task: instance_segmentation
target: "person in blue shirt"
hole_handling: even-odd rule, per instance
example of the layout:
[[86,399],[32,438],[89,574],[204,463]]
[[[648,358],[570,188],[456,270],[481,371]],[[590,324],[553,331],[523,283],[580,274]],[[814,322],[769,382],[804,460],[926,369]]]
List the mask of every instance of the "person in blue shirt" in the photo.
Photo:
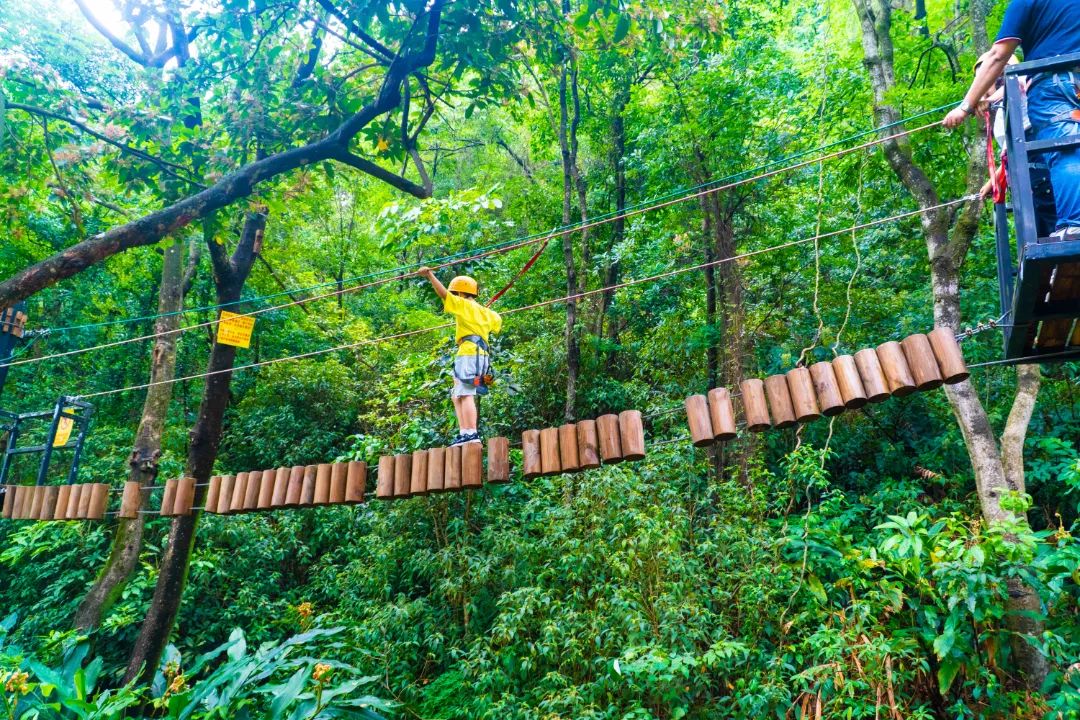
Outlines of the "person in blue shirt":
[[[979,100],[994,86],[1017,47],[1023,47],[1025,62],[1080,52],[1080,0],[1012,0],[1007,9],[998,35],[986,61],[982,64],[962,102],[943,119],[945,127],[956,128],[974,112]],[[1035,140],[1055,139],[1080,134],[1080,66],[1062,71],[1037,74],[1031,78],[1028,93],[1028,111]],[[1051,234],[1055,239],[1080,240],[1080,146],[1044,155],[1049,167],[1057,211],[1056,231]]]

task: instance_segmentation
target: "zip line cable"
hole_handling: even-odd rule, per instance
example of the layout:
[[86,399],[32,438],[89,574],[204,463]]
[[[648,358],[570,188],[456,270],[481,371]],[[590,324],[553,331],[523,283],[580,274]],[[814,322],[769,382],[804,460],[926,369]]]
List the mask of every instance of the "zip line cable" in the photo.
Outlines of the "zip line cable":
[[[949,103],[879,126],[853,134],[827,144],[811,148],[709,181],[687,188],[676,189],[666,194],[631,205],[623,210],[632,210],[721,183],[727,182],[746,174],[758,172],[782,163],[786,163],[816,152],[821,152],[872,134],[888,130],[908,122],[922,118],[952,107],[955,103]],[[304,287],[289,289],[278,292],[219,304],[155,314],[46,329],[46,333],[57,333],[123,324],[130,324],[169,316],[214,310],[249,302],[257,302],[340,284],[337,279]],[[417,268],[421,262],[382,270],[344,279],[340,283],[349,283],[367,279],[391,272]],[[463,253],[455,253],[434,259],[430,263],[439,263],[451,260]],[[505,241],[476,249],[481,250],[494,249],[517,241]],[[557,228],[557,230],[579,230],[580,221]],[[531,240],[546,237],[545,233],[535,233],[518,241]],[[594,217],[594,220],[613,219],[616,211]]]
[[[583,222],[571,227],[558,228],[545,235],[531,237],[483,251],[473,255],[451,260],[434,266],[435,270],[528,246],[542,242],[547,243],[552,239],[673,205],[713,193],[772,177],[785,172],[800,169],[941,125],[937,121],[896,133],[809,160],[779,168],[750,177],[719,185],[651,204],[628,209],[619,214]],[[222,320],[217,318],[204,322],[186,326],[163,333],[154,333],[43,356],[12,361],[0,366],[7,367],[55,359],[181,333],[191,330],[219,324]],[[356,292],[414,276],[415,270],[386,277],[356,286],[238,314],[237,317],[249,317],[284,308]]]
[[[726,257],[713,261],[680,268],[579,293],[547,300],[507,310],[500,314],[507,315],[522,312],[655,281],[754,256],[813,242],[827,238],[885,224],[971,201],[978,195],[969,195],[958,199],[850,227]],[[288,361],[303,359],[343,350],[347,350],[415,336],[453,327],[455,323],[445,323],[437,325],[294,355],[266,360],[226,369],[217,370],[180,377],[74,396],[80,399],[86,399],[145,389],[160,385],[189,381],[221,374],[236,372]]]

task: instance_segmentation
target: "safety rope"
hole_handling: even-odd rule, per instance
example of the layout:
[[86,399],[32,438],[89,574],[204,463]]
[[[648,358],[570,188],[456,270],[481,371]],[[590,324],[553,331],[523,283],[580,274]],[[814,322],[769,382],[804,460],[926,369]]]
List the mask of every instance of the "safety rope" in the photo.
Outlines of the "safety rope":
[[551,241],[549,237],[536,251],[512,279],[505,286],[492,296],[492,297],[485,305],[490,308],[497,301],[532,267],[546,249]]
[[[562,228],[543,236],[522,240],[513,244],[478,253],[471,256],[435,265],[435,270],[542,242],[547,242],[557,237],[600,226],[618,219],[623,219],[743,185],[772,177],[781,173],[803,168],[919,132],[926,129],[940,127],[937,121],[902,131],[810,160],[798,163],[654,204],[630,209],[618,214],[591,220],[571,228]],[[9,366],[40,362],[133,343],[219,324],[223,320],[217,319],[186,326],[164,333],[155,333],[73,350],[5,363]],[[316,301],[382,285],[416,275],[416,270],[356,286],[252,311],[235,315],[239,317],[249,317],[284,308]]]
[[[348,278],[320,283],[298,288],[216,304],[161,313],[82,324],[49,328],[48,332],[59,333],[124,324],[132,324],[168,316],[203,312],[231,307],[239,304],[263,301],[285,296],[321,289],[326,287],[362,281],[389,273],[398,273],[419,268],[423,263],[413,263]],[[827,144],[811,148],[763,163],[755,167],[735,172],[725,176],[689,187],[679,188],[663,195],[641,201],[624,209],[633,210],[732,180],[747,174],[756,173],[779,164],[787,163],[807,155],[828,150],[864,137],[885,131],[953,107],[953,102],[882,125],[850,135]],[[516,240],[506,241],[437,258],[427,263],[446,263],[468,252],[493,250],[521,242],[545,238],[546,233],[536,233]],[[579,230],[582,221],[561,226],[556,230],[572,232]],[[596,216],[592,220],[616,220],[617,210]],[[908,132],[915,132],[938,124],[932,123]]]
[[[675,269],[647,277],[626,281],[596,289],[534,303],[504,311],[503,316],[522,312],[655,281],[738,260],[814,242],[823,239],[896,221],[971,201],[974,196],[966,196],[955,200],[928,207],[905,212],[900,214],[842,229],[730,256],[713,261]],[[86,399],[145,389],[159,385],[170,384],[256,368],[277,363],[307,358],[334,352],[401,339],[453,327],[453,323],[444,323],[439,325],[407,331],[390,335],[284,357],[271,359],[230,368],[91,393],[75,396],[81,399]]]

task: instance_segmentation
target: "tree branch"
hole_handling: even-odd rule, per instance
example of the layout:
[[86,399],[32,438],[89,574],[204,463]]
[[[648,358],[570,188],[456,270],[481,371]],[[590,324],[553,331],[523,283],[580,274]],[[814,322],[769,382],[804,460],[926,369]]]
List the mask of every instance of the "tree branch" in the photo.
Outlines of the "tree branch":
[[46,109],[21,103],[10,102],[5,106],[11,109],[20,110],[29,114],[64,122],[101,141],[113,146],[124,152],[156,165],[168,174],[178,179],[201,188],[207,187],[190,177],[176,172],[176,170],[187,170],[183,166],[158,158],[125,143],[115,140],[79,121]]
[[422,199],[430,197],[430,191],[424,187],[395,174],[371,161],[351,153],[344,147],[335,147],[331,158],[355,168],[415,197]]
[[171,48],[152,56],[141,53],[137,51],[113,33],[103,24],[97,18],[86,5],[84,0],[75,0],[81,12],[91,25],[115,47],[132,60],[143,67],[163,67],[168,60],[175,54],[175,48]]
[[318,4],[334,17],[338,19],[346,28],[350,32],[358,37],[378,54],[382,56],[381,59],[388,62],[394,60],[396,54],[388,48],[367,33],[349,18],[329,0],[317,0]]
[[424,189],[371,162],[353,155],[347,149],[350,140],[372,120],[391,111],[400,103],[400,81],[413,71],[434,60],[443,0],[434,0],[429,17],[427,41],[422,52],[398,57],[387,70],[386,80],[377,98],[348,119],[324,139],[246,164],[207,188],[167,207],[78,243],[24,270],[0,284],[0,306],[10,305],[112,256],[132,248],[156,244],[167,235],[236,201],[251,194],[257,184],[281,174],[323,160],[334,159],[344,162],[417,197],[428,197]]

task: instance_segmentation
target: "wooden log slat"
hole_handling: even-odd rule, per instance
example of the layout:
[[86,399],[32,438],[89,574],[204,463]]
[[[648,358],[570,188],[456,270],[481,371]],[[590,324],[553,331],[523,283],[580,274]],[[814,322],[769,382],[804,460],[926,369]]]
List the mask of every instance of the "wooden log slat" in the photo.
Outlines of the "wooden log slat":
[[104,520],[107,508],[110,485],[106,483],[94,483],[92,487],[90,501],[88,509],[87,518],[91,520]]
[[394,460],[394,499],[409,498],[411,481],[412,457],[409,453],[395,455]]
[[[489,483],[506,483],[510,480],[509,457],[509,439],[504,437],[493,437],[488,440],[487,447],[487,479]],[[572,427],[572,437],[570,441],[573,445],[575,460],[577,444],[576,439],[576,427],[572,425],[562,427]],[[562,428],[560,428],[560,452],[564,449]]]
[[93,500],[93,489],[92,484],[84,484],[79,497],[78,514],[78,519],[88,519],[92,500]]
[[770,429],[772,425],[768,409],[766,393],[763,380],[755,378],[744,379],[740,384],[741,400],[747,430],[751,432],[760,432]]
[[314,505],[318,469],[317,465],[308,465],[304,467],[300,501],[300,507],[309,507]]
[[930,343],[944,383],[949,384],[955,384],[966,380],[970,374],[963,357],[960,346],[955,337],[955,330],[945,327],[937,327],[927,335]]
[[18,520],[23,519],[23,506],[26,500],[25,495],[24,486],[12,486],[13,499],[12,518],[14,520]]
[[[160,516],[172,516],[177,488],[177,479],[173,478],[167,480],[164,487],[161,504],[159,511]],[[82,491],[85,493],[85,489]]]
[[11,519],[14,511],[15,489],[15,485],[4,485],[4,498],[1,515],[5,519]]
[[873,403],[882,402],[890,396],[889,386],[874,348],[866,348],[855,353],[855,361],[866,396],[868,402]]
[[890,392],[893,396],[904,397],[915,392],[917,387],[899,342],[889,341],[879,345],[876,349],[879,361],[886,378]]
[[[20,487],[20,493],[21,501],[19,509],[19,519],[26,520],[32,519],[32,507],[36,494],[37,487],[34,485]],[[76,498],[72,519],[78,519],[78,498]]]
[[603,464],[614,464],[623,461],[623,455],[618,423],[618,416],[614,414],[606,414],[596,418],[596,425],[600,443],[600,453]]
[[[577,471],[580,467],[577,431],[577,426],[571,422],[558,427],[558,439],[560,466],[563,472],[570,472]],[[496,482],[504,482],[510,480],[507,473],[506,480],[494,481],[490,480],[490,471],[489,473],[489,481]],[[489,464],[490,462],[490,445],[489,447]]]
[[287,507],[299,507],[303,493],[303,482],[305,471],[305,466],[291,466],[289,477],[285,505]]
[[[221,488],[221,476],[215,475],[210,478],[204,505],[207,512],[216,513],[217,509],[218,500]],[[123,500],[121,504],[123,507]]]
[[28,519],[33,497],[34,486],[19,486],[18,488],[14,519],[21,520]]
[[848,355],[840,355],[832,361],[832,366],[840,393],[846,409],[857,409],[866,405],[868,401],[854,356]]
[[241,472],[236,474],[234,482],[228,510],[230,514],[243,512],[244,504],[244,500],[246,495],[250,472]]
[[623,459],[629,461],[638,461],[646,457],[644,432],[642,414],[637,410],[625,410],[619,414],[618,421]]
[[187,516],[191,515],[196,491],[196,479],[193,477],[185,477],[178,480],[177,493],[174,501],[173,510],[173,514],[177,516]]
[[817,401],[813,380],[809,370],[804,367],[796,367],[786,373],[786,377],[793,408],[797,422],[803,423],[811,422],[820,418],[821,414]]
[[47,491],[49,486],[44,485],[36,487],[35,496],[31,517],[32,520],[38,521],[43,519],[44,508],[47,498]]
[[577,423],[577,433],[579,469],[584,470],[598,468],[601,464],[599,449],[599,442],[596,424],[594,420],[584,420]]
[[39,517],[44,498],[43,486],[33,486],[33,488],[29,510],[27,515],[28,519],[37,520]]
[[713,438],[719,441],[727,441],[736,437],[737,431],[732,400],[730,393],[727,388],[714,388],[707,393],[707,402]]
[[313,505],[324,505],[329,504],[330,498],[330,491],[332,468],[331,464],[324,463],[316,464],[316,471],[315,488],[313,500]]
[[291,471],[291,467],[278,467],[275,472],[274,484],[271,505],[272,508],[278,508],[286,506],[288,494],[289,482]]
[[59,487],[57,502],[54,512],[54,520],[66,520],[66,512],[70,497],[71,485],[66,484]]
[[381,500],[388,500],[393,498],[394,492],[394,477],[395,473],[394,464],[395,458],[391,455],[384,455],[379,458],[377,477],[376,497]]
[[839,386],[839,382],[832,364],[828,360],[810,365],[809,371],[820,411],[824,416],[831,417],[844,412],[845,404]]
[[346,502],[347,492],[347,485],[348,463],[336,463],[332,465],[331,473],[330,500],[330,504],[342,504]]
[[263,471],[251,471],[248,475],[247,485],[245,489],[243,509],[246,512],[255,511],[258,507],[258,502],[261,492]]
[[429,493],[442,493],[445,489],[444,485],[445,459],[446,449],[441,447],[429,449],[428,467],[427,488]]
[[706,396],[698,394],[687,397],[684,402],[692,443],[695,447],[705,447],[713,444],[714,436]]
[[900,344],[909,368],[914,379],[917,389],[923,391],[936,389],[944,383],[931,345],[927,336],[923,334],[913,334],[903,339]]
[[456,491],[461,489],[462,485],[462,450],[460,445],[456,445],[446,449],[444,457],[445,461],[444,468],[444,489],[448,491]]
[[561,464],[559,442],[559,433],[558,428],[544,428],[540,432],[541,471],[543,475],[548,476],[559,474],[561,471]]
[[365,497],[367,474],[367,463],[360,461],[350,461],[347,466],[346,483],[346,494],[345,503],[358,504],[364,502]]
[[522,433],[523,478],[527,480],[540,476],[543,472],[542,468],[541,449],[541,432],[537,430],[527,430]]
[[427,450],[417,450],[412,455],[409,494],[413,496],[427,495],[427,481],[429,456]]
[[119,518],[128,519],[134,519],[138,517],[138,513],[142,505],[142,497],[143,493],[141,484],[136,481],[126,481],[124,486],[120,509],[118,515]]
[[478,442],[470,442],[462,445],[462,488],[473,489],[483,487],[483,445]]
[[45,486],[44,497],[41,509],[38,518],[40,520],[55,520],[55,511],[58,500],[59,486],[52,485],[50,486]]
[[235,487],[235,475],[224,475],[221,479],[221,486],[217,506],[215,512],[224,515],[229,514],[231,509],[231,500]]
[[67,507],[65,511],[65,520],[75,520],[79,518],[79,507],[84,486],[81,484],[71,484],[69,493]]
[[277,469],[269,469],[262,472],[258,497],[256,507],[259,510],[269,510],[272,506],[273,497],[276,484]]
[[57,520],[56,514],[59,501],[59,493],[61,486],[57,485],[46,486],[46,493],[41,512],[41,519],[50,521]]
[[772,425],[778,429],[790,427],[796,424],[796,418],[786,377],[785,375],[774,375],[765,378],[764,383]]

